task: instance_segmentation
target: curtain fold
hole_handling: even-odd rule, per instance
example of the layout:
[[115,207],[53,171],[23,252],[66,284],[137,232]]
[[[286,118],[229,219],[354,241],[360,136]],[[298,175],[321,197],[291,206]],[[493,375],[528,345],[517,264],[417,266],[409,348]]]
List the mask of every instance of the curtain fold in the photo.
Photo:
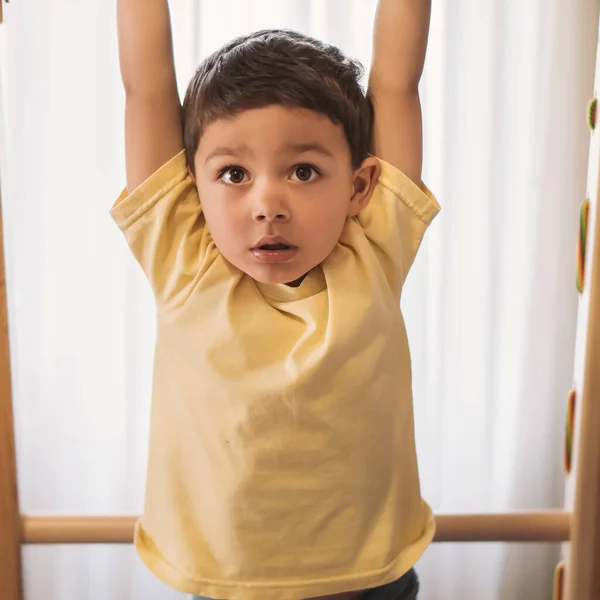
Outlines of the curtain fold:
[[[572,373],[576,313],[575,254],[578,208],[585,195],[589,134],[584,117],[593,86],[598,20],[597,1],[441,0],[434,2],[429,46],[421,91],[424,121],[424,179],[440,200],[443,210],[428,233],[407,283],[402,300],[413,360],[416,427],[423,493],[436,512],[480,512],[562,507],[564,482],[561,467],[563,417]],[[143,506],[155,317],[150,290],[107,211],[125,183],[123,121],[124,97],[120,84],[114,3],[89,0],[31,0],[8,5],[0,32],[0,158],[20,499],[22,513],[89,514],[138,514]],[[180,0],[171,3],[180,96],[199,61],[233,36],[265,27],[295,28],[338,45],[369,68],[375,0],[221,0]],[[541,600],[549,597],[559,547],[549,544],[434,544],[417,566],[422,582],[421,600]],[[181,598],[147,573],[130,546],[25,547],[24,554],[26,598],[33,600]]]

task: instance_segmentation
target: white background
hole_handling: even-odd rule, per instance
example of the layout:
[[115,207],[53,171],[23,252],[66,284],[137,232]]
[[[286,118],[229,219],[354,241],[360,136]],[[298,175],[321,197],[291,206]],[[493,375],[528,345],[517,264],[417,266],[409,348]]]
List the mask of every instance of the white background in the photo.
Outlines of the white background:
[[[589,135],[585,112],[592,93],[599,10],[595,0],[435,0],[422,92],[426,181],[444,207],[428,233],[407,284],[403,302],[413,357],[418,446],[424,495],[436,512],[508,511],[562,506],[564,483],[561,467],[563,419],[567,392],[571,385],[576,314],[575,253],[579,206],[585,195]],[[0,27],[0,140],[11,347],[21,512],[31,514],[139,514],[143,502],[154,333],[154,310],[150,290],[108,212],[124,184],[123,95],[118,68],[115,3],[104,0],[16,0],[5,7],[5,24]],[[369,67],[375,0],[220,0],[172,0],[172,12],[180,95],[200,60],[233,36],[264,27],[291,27],[336,44]],[[417,566],[422,582],[421,600],[541,600],[550,597],[557,545],[448,544],[433,546]],[[130,546],[25,547],[26,600],[181,599],[147,572]]]

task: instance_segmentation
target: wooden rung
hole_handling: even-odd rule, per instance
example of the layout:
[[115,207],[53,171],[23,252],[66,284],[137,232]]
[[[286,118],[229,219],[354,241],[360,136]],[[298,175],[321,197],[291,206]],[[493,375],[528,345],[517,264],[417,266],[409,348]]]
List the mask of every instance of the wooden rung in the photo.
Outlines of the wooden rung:
[[99,543],[132,543],[134,527],[137,517],[133,516],[129,517],[125,516],[103,517],[89,516],[85,517],[71,516],[52,517],[48,516],[22,516],[22,542],[26,544],[76,544]]
[[437,530],[434,542],[475,542],[479,541],[512,542],[562,542],[570,540],[570,532],[571,514],[562,510],[554,511],[509,513],[507,514],[441,514],[436,516]]
[[[474,542],[479,541],[512,542],[563,542],[569,540],[571,514],[563,511],[534,512],[503,514],[442,514],[436,517],[437,530],[435,542]],[[76,544],[99,543],[131,543],[133,539],[133,530],[137,517],[117,516],[113,517],[39,516],[22,516],[23,543],[32,544]]]

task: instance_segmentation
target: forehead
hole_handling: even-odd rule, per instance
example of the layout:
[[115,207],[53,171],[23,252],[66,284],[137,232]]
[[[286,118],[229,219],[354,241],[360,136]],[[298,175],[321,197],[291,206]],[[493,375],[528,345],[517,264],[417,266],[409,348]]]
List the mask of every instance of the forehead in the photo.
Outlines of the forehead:
[[277,104],[265,107],[245,110],[234,116],[217,120],[206,126],[199,144],[196,158],[203,161],[221,147],[244,147],[249,154],[260,154],[264,152],[283,154],[302,151],[300,149],[320,146],[329,152],[333,158],[338,157],[342,159],[348,158],[350,154],[342,126],[334,124],[326,115],[312,110],[301,108],[288,108]]

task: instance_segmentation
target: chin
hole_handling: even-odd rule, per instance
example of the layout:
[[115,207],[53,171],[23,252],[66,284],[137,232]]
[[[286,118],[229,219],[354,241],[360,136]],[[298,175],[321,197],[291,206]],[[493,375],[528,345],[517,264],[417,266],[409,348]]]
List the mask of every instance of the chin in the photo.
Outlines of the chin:
[[234,257],[238,260],[232,260],[228,259],[231,264],[257,282],[264,284],[277,284],[300,285],[309,272],[321,263],[312,264],[312,261],[302,260],[293,260],[285,263],[273,264],[263,264],[254,260],[244,260],[244,257]]
[[286,284],[297,283],[299,285],[306,275],[312,269],[308,268],[301,269],[282,266],[276,267],[271,266],[264,268],[258,268],[244,269],[244,272],[257,282],[265,284]]
[[279,273],[278,274],[274,273],[270,274],[266,273],[246,273],[249,275],[256,281],[260,283],[269,284],[287,284],[302,279],[307,273],[302,273],[298,275],[294,273],[287,274]]

